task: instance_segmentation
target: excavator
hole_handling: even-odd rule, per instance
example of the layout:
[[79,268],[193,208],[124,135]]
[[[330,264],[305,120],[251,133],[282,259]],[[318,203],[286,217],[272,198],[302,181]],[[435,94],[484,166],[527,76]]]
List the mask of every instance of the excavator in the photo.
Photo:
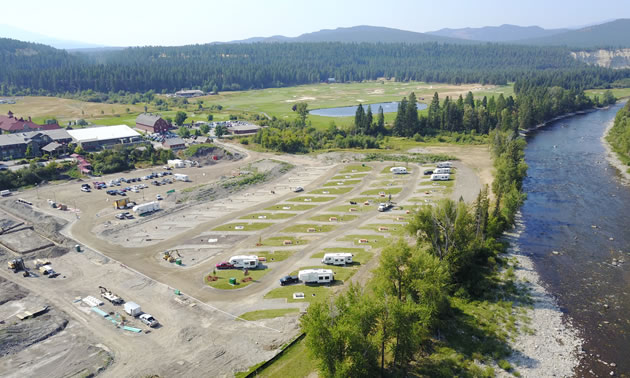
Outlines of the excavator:
[[12,270],[13,270],[14,273],[18,273],[20,271],[24,271],[23,275],[25,276],[23,277],[28,277],[29,273],[26,267],[22,258],[17,258],[8,261],[8,268]]
[[169,262],[171,263],[175,262],[179,257],[181,260],[181,256],[177,250],[173,251],[165,251],[163,257],[164,260]]

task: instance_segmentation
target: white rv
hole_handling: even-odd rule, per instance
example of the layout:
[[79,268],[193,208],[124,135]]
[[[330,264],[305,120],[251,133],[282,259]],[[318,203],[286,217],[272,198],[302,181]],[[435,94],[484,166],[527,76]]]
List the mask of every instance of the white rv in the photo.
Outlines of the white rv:
[[176,159],[172,160],[167,160],[167,165],[173,168],[183,168],[186,166],[184,161],[180,159]]
[[404,167],[393,167],[389,170],[394,174],[407,174],[408,172],[406,168]]
[[139,215],[141,215],[159,210],[160,208],[159,204],[157,201],[153,201],[148,203],[137,205],[133,207],[133,211]]
[[236,268],[250,269],[257,268],[259,261],[258,256],[252,255],[239,255],[237,256],[233,256],[229,259],[229,263],[232,264]]
[[449,174],[451,173],[451,169],[449,168],[438,168],[433,171],[434,174]]
[[190,181],[189,176],[185,174],[181,174],[178,173],[174,174],[174,179],[178,181],[181,181],[186,182]]
[[334,271],[327,269],[307,269],[305,270],[299,270],[298,276],[299,280],[305,283],[329,283],[334,281]]
[[336,265],[341,265],[352,264],[353,260],[352,261],[353,255],[350,253],[326,253],[321,261],[325,264]]
[[450,178],[450,174],[432,174],[431,177],[431,181],[448,181]]
[[452,163],[447,161],[445,162],[441,162],[437,163],[437,168],[450,168],[452,167]]

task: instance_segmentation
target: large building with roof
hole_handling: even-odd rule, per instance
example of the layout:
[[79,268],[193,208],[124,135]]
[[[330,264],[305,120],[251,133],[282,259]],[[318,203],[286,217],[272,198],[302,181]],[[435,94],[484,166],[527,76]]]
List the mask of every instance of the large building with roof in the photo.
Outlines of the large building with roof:
[[164,133],[170,129],[170,125],[160,115],[149,113],[143,113],[137,116],[136,123],[136,128],[143,130],[150,133]]
[[30,156],[40,156],[45,153],[57,153],[66,149],[68,144],[72,141],[72,138],[66,130],[61,129],[57,130],[23,132],[10,134],[0,135],[0,159],[5,160],[18,159],[26,157],[30,145]]
[[17,118],[10,110],[6,116],[0,114],[0,129],[2,132],[15,133],[35,131],[43,131],[59,129],[61,127],[57,124],[50,124],[40,125],[33,122],[29,116],[28,119],[21,118],[23,117]]
[[136,131],[125,125],[117,125],[115,126],[104,126],[92,127],[80,129],[68,130],[68,132],[76,144],[81,146],[85,150],[92,151],[110,147],[114,145],[134,145],[143,141],[141,135]]

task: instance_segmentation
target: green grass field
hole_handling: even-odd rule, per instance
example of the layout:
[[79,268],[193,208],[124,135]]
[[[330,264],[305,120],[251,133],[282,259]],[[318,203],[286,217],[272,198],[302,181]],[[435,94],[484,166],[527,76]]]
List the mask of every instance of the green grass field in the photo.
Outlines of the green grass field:
[[[287,219],[296,216],[296,214],[288,213],[253,213],[241,217],[240,219]],[[260,217],[264,217],[265,218],[260,218]]]
[[347,174],[359,172],[367,172],[372,170],[372,167],[368,165],[364,164],[356,164],[354,165],[349,165],[340,171],[341,174]]
[[357,266],[347,266],[349,267],[326,265],[321,265],[317,266],[312,266],[302,267],[290,273],[290,275],[298,275],[299,270],[314,269],[328,269],[333,271],[334,275],[335,281],[340,281],[345,282],[355,274],[358,269]]
[[[382,235],[348,235],[344,237],[337,240],[342,241],[352,241],[355,245],[370,246],[373,248],[381,248],[386,246],[393,241],[392,240]],[[359,243],[359,239],[366,239],[369,241],[366,243]]]
[[242,319],[251,321],[255,321],[264,319],[268,319],[286,316],[287,315],[295,314],[299,313],[299,308],[287,308],[283,309],[279,309],[261,310],[249,312],[243,314],[238,317]]
[[311,229],[316,230],[310,233],[325,233],[334,230],[337,226],[330,224],[295,224],[284,229],[280,232],[295,233],[308,233],[308,230]]
[[[288,303],[300,303],[305,302],[312,303],[322,301],[332,294],[332,290],[326,286],[304,285],[298,284],[300,285],[293,285],[285,286],[271,290],[264,297],[265,299],[286,298]],[[298,292],[301,292],[305,294],[305,299],[293,299],[293,294]]]
[[[339,222],[346,222],[351,221],[357,218],[359,216],[353,215],[349,215],[345,214],[343,215],[335,214],[322,214],[309,218],[310,220],[322,222],[332,222],[330,223]],[[331,216],[338,219],[335,221],[330,221]]]
[[264,210],[271,211],[304,211],[309,210],[317,206],[316,205],[300,204],[278,204],[280,205],[275,205],[267,208]]
[[[208,280],[208,276],[205,277],[205,282],[210,286],[217,289],[228,290],[246,287],[253,283],[268,273],[272,269],[254,269],[248,271],[248,276],[244,276],[244,270],[231,269],[221,270],[217,269],[215,275],[220,278],[215,281]],[[236,278],[237,282],[237,285],[231,285],[229,282],[229,278]],[[254,280],[244,282],[242,281],[246,277],[250,277]],[[208,275],[211,276],[212,272]]]
[[273,262],[277,262],[285,260],[296,252],[295,250],[277,250],[273,251],[251,251],[241,253],[244,255],[253,255],[266,258],[268,263]]
[[384,192],[386,196],[390,194],[393,195],[399,194],[402,190],[402,188],[398,187],[390,187],[386,188],[383,188],[368,190],[360,193],[360,195],[367,196],[379,195],[382,192]]
[[353,263],[365,264],[373,256],[372,252],[367,251],[361,248],[327,248],[322,251],[314,254],[310,257],[315,258],[323,258],[325,253],[353,253]]
[[365,206],[362,204],[358,204],[356,205],[345,205],[337,206],[327,209],[328,211],[339,212],[343,212],[353,214],[351,213],[354,213],[349,210],[353,208],[357,210],[357,212],[363,212],[367,211],[374,210],[374,206]]
[[293,198],[288,200],[288,201],[293,202],[314,202],[318,203],[327,202],[331,201],[335,199],[335,197],[327,196],[300,196]]
[[260,230],[264,229],[273,225],[274,223],[265,222],[253,223],[246,223],[240,222],[238,223],[231,223],[220,226],[213,229],[213,231],[253,231]]
[[367,173],[355,173],[353,174],[347,174],[334,176],[330,179],[333,180],[338,180],[353,179],[357,179],[362,178],[368,175]]
[[[405,230],[404,225],[394,224],[370,224],[359,227],[359,229],[373,231],[385,234],[393,234],[400,235],[404,234]],[[387,228],[387,230],[380,231],[381,226]]]
[[318,189],[307,193],[310,194],[336,194],[338,195],[347,193],[353,189],[352,187],[340,187],[338,188],[334,188]]
[[[614,88],[610,90],[616,98],[625,98],[630,97],[630,88]],[[585,90],[585,94],[592,98],[596,95],[600,97],[600,99],[601,99],[605,91],[604,89],[593,89],[589,90]]]
[[343,186],[350,186],[355,185],[361,182],[361,180],[357,180],[351,179],[352,180],[336,181],[331,181],[327,182],[322,186],[326,187]]
[[284,246],[284,241],[289,240],[293,243],[289,245],[303,245],[308,244],[308,240],[303,239],[292,236],[278,236],[274,237],[271,237],[262,241],[262,246]]

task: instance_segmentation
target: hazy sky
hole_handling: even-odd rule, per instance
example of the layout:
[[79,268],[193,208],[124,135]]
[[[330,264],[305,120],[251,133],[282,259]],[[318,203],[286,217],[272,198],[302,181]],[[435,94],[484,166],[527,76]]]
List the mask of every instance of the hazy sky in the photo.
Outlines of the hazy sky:
[[384,26],[421,32],[446,28],[475,27],[507,23],[525,26],[534,25],[550,28],[590,24],[612,19],[630,17],[630,2],[626,0],[593,1],[589,0],[438,0],[239,0],[151,0],[107,0],[103,1],[85,0],[25,0],[15,1],[3,0],[0,8],[3,15],[1,23],[58,38],[112,46],[147,45],[177,45],[241,39],[256,36],[286,35],[293,36],[322,29],[360,25]]

